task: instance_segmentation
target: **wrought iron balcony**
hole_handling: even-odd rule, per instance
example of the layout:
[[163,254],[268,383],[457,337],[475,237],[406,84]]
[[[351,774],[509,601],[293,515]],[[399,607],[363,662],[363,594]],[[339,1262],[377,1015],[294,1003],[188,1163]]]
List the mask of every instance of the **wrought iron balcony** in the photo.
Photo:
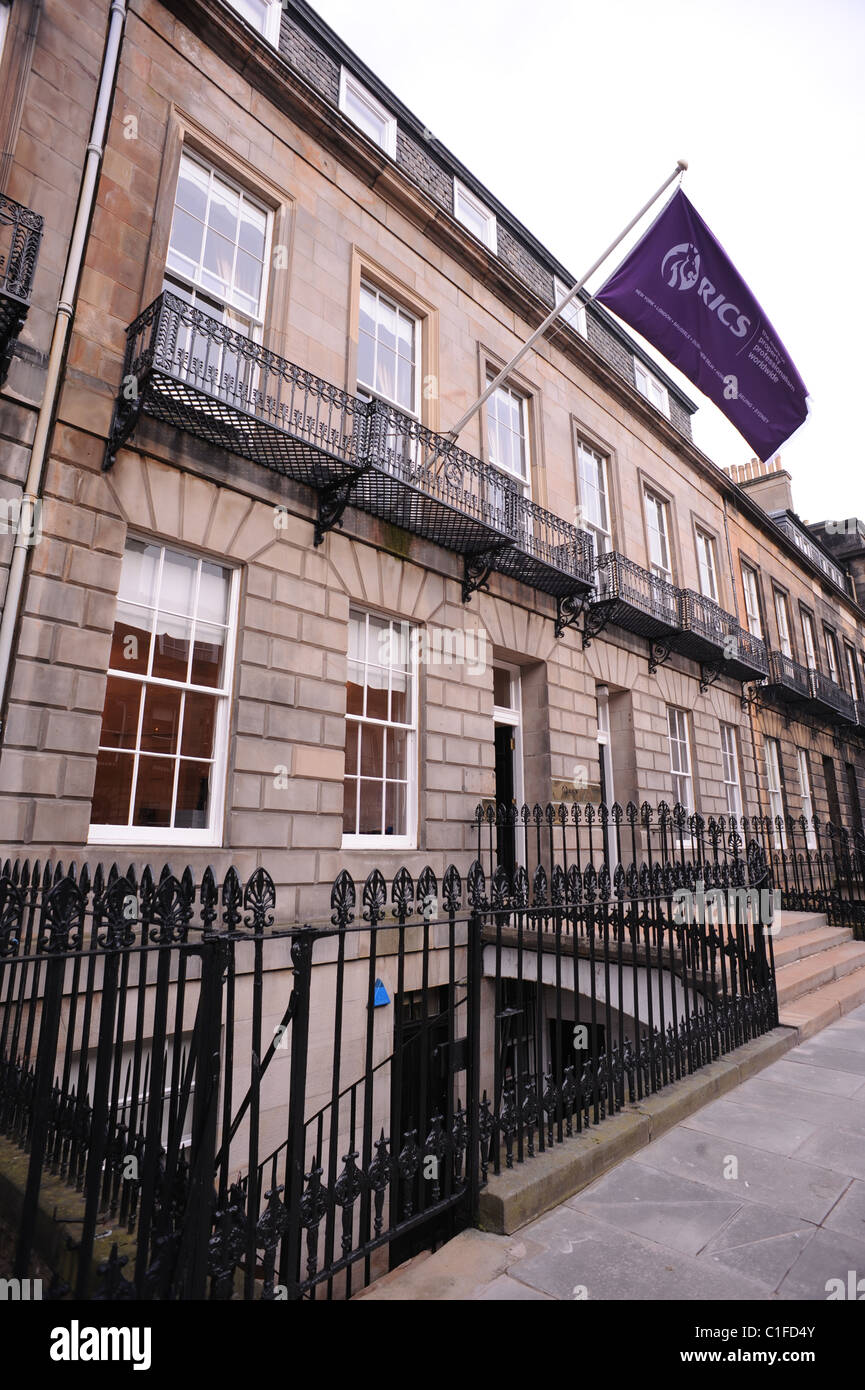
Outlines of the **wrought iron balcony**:
[[29,307],[34,275],[43,228],[43,218],[28,208],[0,193],[0,387],[4,384],[12,359],[14,343],[24,325]]
[[822,672],[813,669],[809,672],[810,680],[811,705],[817,713],[824,715],[828,712],[835,717],[835,722],[855,724],[856,720],[855,701],[837,682]]
[[560,604],[580,599],[593,585],[594,553],[592,537],[522,496],[504,474],[388,404],[360,399],[298,367],[166,291],[129,327],[122,383],[103,465],[108,469],[144,413],[319,491],[316,545],[341,518],[350,504],[464,556],[463,597],[467,598],[496,570],[555,596]]
[[861,700],[855,700],[855,712],[856,722],[860,729],[865,729],[865,701]]
[[583,648],[610,623],[629,631],[656,641],[675,632],[679,625],[678,589],[666,580],[652,574],[618,552],[609,552],[598,557],[595,596],[584,617]]
[[769,655],[769,670],[766,684],[763,689],[766,696],[777,703],[790,706],[802,706],[810,703],[811,694],[810,671],[786,654],[779,651],[772,651]]
[[764,642],[739,624],[737,620],[712,600],[690,589],[679,590],[679,631],[672,641],[675,650],[700,662],[703,667],[701,688],[706,689],[720,674],[742,682],[764,677],[768,670],[768,660]]

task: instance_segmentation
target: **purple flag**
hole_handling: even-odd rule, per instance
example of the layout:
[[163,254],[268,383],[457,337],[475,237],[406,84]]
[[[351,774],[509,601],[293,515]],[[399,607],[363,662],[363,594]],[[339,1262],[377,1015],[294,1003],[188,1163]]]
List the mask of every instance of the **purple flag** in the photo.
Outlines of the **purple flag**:
[[650,342],[726,415],[762,461],[770,458],[807,418],[806,387],[767,317],[712,233],[682,191],[678,189],[635,247],[595,297]]

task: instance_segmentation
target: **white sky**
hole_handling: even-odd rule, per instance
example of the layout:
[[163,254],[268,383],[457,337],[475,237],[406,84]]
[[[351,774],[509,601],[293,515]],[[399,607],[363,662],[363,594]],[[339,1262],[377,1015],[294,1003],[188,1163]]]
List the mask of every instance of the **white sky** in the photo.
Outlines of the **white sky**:
[[[865,272],[860,265],[865,197],[865,0],[536,0],[312,0],[318,12],[417,116],[578,278],[673,168],[680,155],[690,163],[683,186],[753,291],[793,357],[811,395],[811,418],[781,453],[793,477],[794,503],[805,520],[865,516],[865,457],[858,418],[865,379],[858,329],[865,320]],[[700,409],[694,418],[695,442],[721,466],[745,461],[753,452],[712,403],[668,366]],[[649,218],[588,286],[596,290],[648,223]]]

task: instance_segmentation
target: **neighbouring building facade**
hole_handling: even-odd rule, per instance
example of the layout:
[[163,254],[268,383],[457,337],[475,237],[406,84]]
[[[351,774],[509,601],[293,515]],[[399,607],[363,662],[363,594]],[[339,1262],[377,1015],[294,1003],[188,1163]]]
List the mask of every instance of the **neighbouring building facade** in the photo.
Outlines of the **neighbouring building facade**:
[[[861,522],[804,526],[779,461],[722,472],[691,442],[692,403],[601,309],[576,305],[450,446],[444,434],[574,280],[303,3],[256,0],[130,0],[38,509],[39,540],[28,549],[2,716],[0,815],[4,853],[91,860],[268,868],[277,883],[284,920],[322,920],[335,873],[467,862],[479,802],[675,801],[703,815],[811,815],[859,828],[865,785],[865,579]],[[4,505],[13,512],[24,492],[105,44],[108,7],[99,0],[3,2],[2,92],[5,382],[0,403]],[[12,235],[28,235],[30,283],[22,289]],[[13,561],[12,525],[0,539],[2,575]]]

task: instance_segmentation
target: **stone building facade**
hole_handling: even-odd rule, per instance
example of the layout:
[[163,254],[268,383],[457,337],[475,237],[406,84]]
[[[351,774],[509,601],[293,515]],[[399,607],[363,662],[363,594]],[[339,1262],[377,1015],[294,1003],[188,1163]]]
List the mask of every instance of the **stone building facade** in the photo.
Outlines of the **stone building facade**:
[[[75,859],[270,870],[285,921],[323,919],[335,873],[469,862],[473,811],[481,801],[679,801],[705,815],[816,815],[859,827],[865,784],[865,598],[854,558],[797,518],[781,464],[722,472],[691,441],[693,405],[606,313],[590,303],[565,317],[461,435],[458,471],[442,472],[434,436],[449,429],[574,279],[299,0],[129,0],[110,117],[40,500],[41,539],[30,550],[2,721],[0,812],[4,853]],[[45,219],[31,302],[0,400],[3,496],[23,493],[103,57],[108,8],[102,0],[12,0],[2,61],[3,193]],[[339,494],[325,405],[357,472],[357,430],[373,429],[381,406],[387,435],[360,491]],[[169,297],[139,332],[171,361],[159,381],[126,353],[130,327],[166,291]],[[495,562],[473,570],[461,541],[471,522]],[[273,380],[304,394],[299,413],[273,402]],[[0,537],[4,576],[14,538]],[[585,569],[587,535],[600,562]]]

